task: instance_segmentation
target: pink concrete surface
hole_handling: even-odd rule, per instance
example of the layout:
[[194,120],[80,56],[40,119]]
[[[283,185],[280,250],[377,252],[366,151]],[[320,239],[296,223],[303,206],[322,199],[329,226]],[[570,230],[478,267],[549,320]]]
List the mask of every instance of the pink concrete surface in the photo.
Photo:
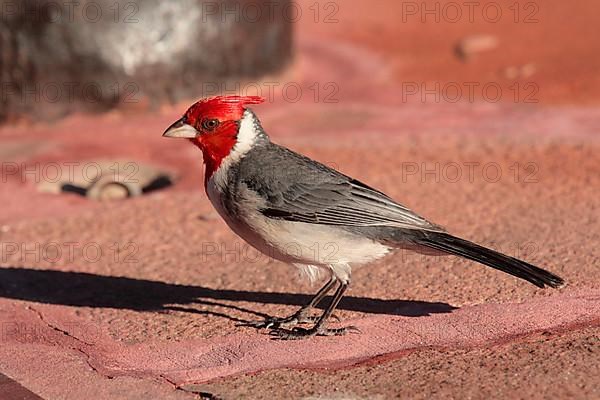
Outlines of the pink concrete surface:
[[225,399],[247,398],[268,400],[274,398],[325,399],[381,399],[394,398],[427,400],[432,399],[459,399],[463,398],[484,399],[597,399],[600,395],[596,377],[600,375],[600,328],[586,328],[561,334],[542,333],[523,340],[509,342],[486,347],[463,349],[433,349],[414,352],[395,359],[383,362],[379,360],[350,368],[320,370],[274,370],[256,374],[249,374],[201,385],[190,386],[189,389],[210,393],[215,397]]
[[[112,157],[132,159],[177,171],[182,178],[172,188],[120,203],[96,203],[75,195],[50,195],[36,191],[36,177],[4,174],[0,191],[0,242],[17,245],[18,252],[3,252],[0,262],[0,372],[47,399],[109,398],[113,399],[198,398],[190,392],[211,383],[238,395],[257,382],[254,392],[268,398],[268,379],[276,375],[278,386],[303,387],[303,383],[334,380],[324,370],[350,375],[345,385],[371,379],[374,370],[384,371],[391,386],[398,370],[404,379],[423,383],[440,370],[469,382],[467,372],[481,355],[481,373],[513,362],[512,354],[528,354],[532,365],[546,365],[543,356],[530,355],[528,348],[576,362],[598,354],[598,343],[577,333],[600,326],[600,227],[598,218],[600,177],[600,110],[594,105],[557,105],[555,93],[565,93],[546,70],[542,75],[554,96],[540,104],[403,102],[401,94],[402,71],[411,79],[428,78],[433,66],[420,75],[413,67],[402,70],[401,55],[384,49],[371,38],[376,28],[340,34],[341,24],[329,27],[334,33],[305,29],[298,39],[298,59],[283,76],[269,79],[300,82],[307,94],[314,81],[339,83],[338,103],[324,103],[306,95],[296,104],[280,98],[255,108],[273,139],[379,188],[454,233],[546,267],[565,278],[567,286],[558,290],[540,290],[513,278],[463,260],[398,254],[355,272],[349,293],[336,313],[344,323],[358,326],[363,333],[335,338],[315,338],[300,342],[282,342],[238,323],[271,315],[287,315],[306,302],[315,288],[296,279],[290,267],[254,255],[218,218],[203,193],[201,154],[186,143],[161,139],[162,130],[181,114],[186,104],[150,111],[141,109],[98,116],[77,115],[51,125],[27,124],[0,128],[1,161],[17,164],[21,173],[51,163]],[[463,167],[463,177],[453,182],[438,171],[428,177],[424,170],[455,163]],[[478,167],[472,179],[467,176],[466,165],[493,164],[503,172],[499,180],[491,182]],[[520,385],[547,387],[560,364],[553,363],[550,370]],[[44,246],[57,242],[64,252],[57,260],[44,255]],[[80,248],[93,243],[104,251],[100,259],[90,259]],[[578,375],[576,394],[600,381]],[[573,341],[593,344],[579,347],[560,340],[562,334],[576,335]],[[504,395],[518,395],[521,388],[507,383]],[[488,80],[483,65],[466,67]],[[65,242],[79,245],[73,255],[67,255]],[[484,381],[493,389],[496,379],[490,372]],[[395,397],[400,391],[389,385],[386,396]],[[435,380],[422,393],[435,393]],[[418,46],[408,46],[412,58],[419,52]],[[448,366],[460,351],[465,351],[453,367]],[[342,9],[349,19],[358,11]],[[420,169],[416,174],[408,173],[408,166]],[[288,397],[300,398],[300,388]],[[540,57],[551,58],[547,48]]]
[[[173,343],[152,340],[137,344],[119,344],[87,322],[44,306],[13,307],[5,301],[2,314],[3,344],[0,354],[5,368],[14,370],[23,358],[34,357],[36,353],[48,354],[54,348],[59,347],[80,356],[90,369],[105,377],[128,377],[162,379],[177,386],[211,381],[219,378],[280,368],[318,368],[345,367],[380,357],[397,357],[408,352],[434,348],[469,348],[490,345],[525,337],[534,333],[554,334],[586,326],[600,326],[600,290],[590,290],[550,297],[525,303],[503,304],[488,304],[466,307],[451,312],[424,317],[378,316],[344,321],[358,327],[362,333],[342,337],[318,338],[292,342],[277,340],[268,335],[242,333],[208,339],[181,338]],[[26,374],[17,378],[31,387],[38,387],[48,376],[33,377]]]

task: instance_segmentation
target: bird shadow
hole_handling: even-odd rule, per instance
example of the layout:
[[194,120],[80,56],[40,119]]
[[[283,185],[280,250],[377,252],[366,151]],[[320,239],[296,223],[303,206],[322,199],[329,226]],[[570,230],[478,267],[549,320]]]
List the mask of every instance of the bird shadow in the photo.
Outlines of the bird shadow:
[[[299,306],[307,304],[312,296],[308,294],[281,293],[208,288],[199,286],[174,284],[150,280],[98,275],[89,273],[32,269],[31,268],[0,268],[0,297],[42,303],[81,307],[124,309],[142,311],[177,311],[217,316],[239,322],[249,322],[213,309],[219,307],[239,311],[267,319],[268,315],[239,306],[220,302],[226,301]],[[343,299],[338,308],[345,310],[376,314],[384,314],[416,317],[429,315],[433,313],[448,313],[457,308],[446,303],[405,300],[386,300],[361,297],[348,296]],[[192,308],[194,304],[208,306],[209,310]]]

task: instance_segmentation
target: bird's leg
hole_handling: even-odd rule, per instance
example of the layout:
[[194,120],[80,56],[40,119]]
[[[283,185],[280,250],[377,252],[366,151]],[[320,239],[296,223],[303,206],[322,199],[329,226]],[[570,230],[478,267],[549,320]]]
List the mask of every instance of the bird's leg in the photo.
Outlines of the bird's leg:
[[315,320],[307,314],[310,310],[310,309],[318,305],[331,290],[337,280],[332,276],[326,284],[319,290],[308,304],[302,307],[296,312],[288,317],[278,318],[277,317],[269,318],[263,321],[252,322],[245,324],[259,328],[279,328],[285,326],[293,326],[301,323],[312,322]]
[[290,316],[284,319],[292,320],[296,320],[300,323],[311,322],[315,322],[314,317],[309,316],[308,313],[311,309],[317,306],[331,290],[337,281],[335,277],[332,276],[329,280],[315,295],[310,302],[310,303],[300,308],[297,312]]
[[277,329],[272,333],[282,339],[299,339],[317,335],[328,336],[342,335],[351,331],[358,331],[358,329],[354,327],[348,327],[332,329],[327,329],[326,324],[327,320],[332,314],[343,296],[349,285],[349,282],[340,282],[338,287],[330,304],[312,328],[308,329],[296,327],[293,330]]

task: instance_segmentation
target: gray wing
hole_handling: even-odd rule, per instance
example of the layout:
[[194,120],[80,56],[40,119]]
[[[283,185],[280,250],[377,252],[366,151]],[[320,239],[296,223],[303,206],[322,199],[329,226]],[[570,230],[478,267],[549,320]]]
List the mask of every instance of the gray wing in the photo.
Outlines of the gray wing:
[[271,144],[252,150],[243,160],[237,180],[260,195],[265,201],[264,208],[260,211],[269,218],[326,225],[351,226],[387,226],[412,229],[424,229],[434,231],[444,231],[443,228],[431,223],[406,207],[396,202],[383,193],[328,167],[275,144]]

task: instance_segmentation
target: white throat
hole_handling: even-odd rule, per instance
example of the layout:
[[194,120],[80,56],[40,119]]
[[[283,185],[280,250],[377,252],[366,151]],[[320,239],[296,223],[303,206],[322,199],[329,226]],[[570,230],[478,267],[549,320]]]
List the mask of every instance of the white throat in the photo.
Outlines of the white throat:
[[241,120],[237,137],[237,141],[230,153],[223,161],[224,163],[229,159],[234,162],[240,159],[249,151],[260,136],[264,135],[261,128],[258,120],[252,111],[249,110],[245,110]]
[[246,109],[240,122],[236,143],[227,157],[223,159],[219,167],[214,173],[210,180],[219,188],[224,188],[227,182],[227,177],[229,168],[243,158],[252,148],[256,141],[263,137],[266,137],[257,118],[252,111]]

